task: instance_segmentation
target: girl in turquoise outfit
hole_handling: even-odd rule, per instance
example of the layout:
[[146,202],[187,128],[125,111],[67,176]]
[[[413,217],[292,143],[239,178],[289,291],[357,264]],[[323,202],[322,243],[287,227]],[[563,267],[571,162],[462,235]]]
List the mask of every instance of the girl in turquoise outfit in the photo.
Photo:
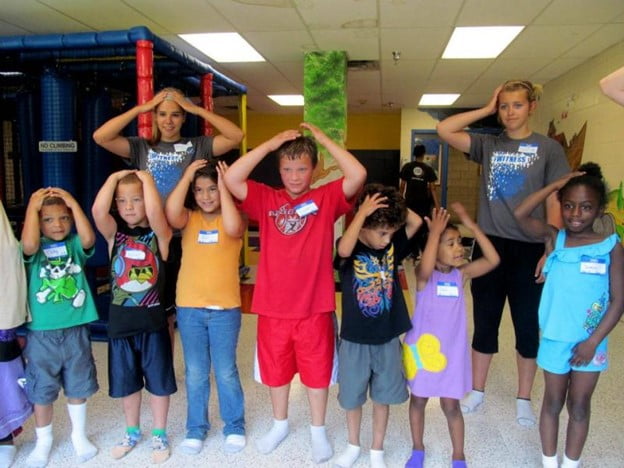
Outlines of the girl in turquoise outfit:
[[[579,467],[581,453],[588,434],[591,398],[601,372],[607,368],[607,336],[620,319],[624,309],[624,296],[621,286],[624,281],[624,251],[616,234],[606,235],[595,232],[593,222],[603,214],[607,201],[606,189],[599,165],[586,162],[579,170],[564,177],[527,197],[516,209],[514,213],[524,231],[530,235],[543,240],[550,251],[544,269],[546,279],[540,303],[539,320],[541,335],[537,363],[544,371],[545,387],[540,419],[543,468],[558,468],[557,451],[557,440],[559,429],[559,417],[564,404],[568,407],[569,419],[562,468]],[[561,212],[565,228],[560,230],[530,216],[534,209],[556,190],[561,204]]]

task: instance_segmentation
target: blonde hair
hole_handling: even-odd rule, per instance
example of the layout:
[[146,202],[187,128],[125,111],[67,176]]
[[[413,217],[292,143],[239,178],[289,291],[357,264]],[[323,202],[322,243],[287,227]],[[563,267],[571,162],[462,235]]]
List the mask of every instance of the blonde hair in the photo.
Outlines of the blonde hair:
[[[156,116],[160,104],[153,109],[152,125],[152,136],[149,142],[151,146],[154,146],[160,142],[161,138],[160,130],[158,128]],[[180,89],[173,87],[166,87],[159,91],[175,92],[179,93],[185,96],[185,95]],[[180,110],[185,117],[186,111],[180,107]]]
[[523,90],[527,92],[527,98],[529,102],[538,101],[542,95],[543,89],[542,85],[534,84],[527,80],[507,80],[502,86],[501,92],[511,92],[516,91]]

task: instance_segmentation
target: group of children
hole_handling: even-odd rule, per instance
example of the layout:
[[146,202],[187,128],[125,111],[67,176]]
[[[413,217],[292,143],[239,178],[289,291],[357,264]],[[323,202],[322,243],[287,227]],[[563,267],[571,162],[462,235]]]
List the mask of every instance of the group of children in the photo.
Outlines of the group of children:
[[[177,284],[177,319],[183,347],[187,396],[187,433],[179,449],[188,454],[199,454],[209,430],[210,367],[214,366],[226,452],[235,453],[246,446],[244,399],[236,362],[236,350],[241,323],[238,263],[246,222],[240,211],[259,224],[261,251],[251,311],[258,314],[254,377],[269,387],[274,422],[267,433],[255,441],[258,451],[266,455],[276,449],[289,433],[288,411],[290,383],[297,372],[307,391],[311,417],[310,435],[313,461],[320,464],[334,456],[324,425],[330,384],[339,382],[338,404],[347,411],[348,445],[332,462],[339,467],[351,467],[359,457],[362,408],[369,393],[373,404],[373,434],[369,460],[372,467],[385,467],[383,447],[390,405],[409,402],[409,420],[414,448],[405,467],[423,467],[425,455],[423,440],[425,409],[429,397],[440,397],[452,441],[452,468],[466,467],[461,399],[472,388],[463,283],[491,272],[502,259],[495,245],[458,202],[450,205],[460,222],[473,233],[482,255],[466,263],[460,231],[443,207],[424,218],[409,210],[396,189],[373,184],[363,188],[367,172],[355,157],[310,123],[301,123],[301,129],[283,131],[237,160],[231,167],[201,158],[189,162],[164,200],[150,171],[124,170],[111,174],[97,194],[92,210],[95,225],[106,241],[111,261],[111,299],[108,328],[109,396],[121,399],[126,426],[122,441],[111,449],[112,458],[124,457],[141,441],[140,410],[143,386],[151,394],[153,463],[163,463],[171,453],[166,431],[170,395],[177,391],[163,289],[169,246],[175,230],[181,231],[182,258]],[[546,282],[539,313],[542,338],[537,359],[546,374],[546,391],[540,419],[544,466],[557,466],[556,450],[559,414],[566,400],[571,413],[564,463],[578,461],[588,431],[590,398],[601,370],[606,368],[606,337],[622,314],[624,297],[619,287],[624,277],[623,250],[616,237],[594,233],[592,222],[602,214],[606,204],[605,184],[595,164],[564,175],[518,203],[512,215],[524,233],[547,246]],[[44,188],[32,194],[26,213],[21,248],[28,275],[28,297],[33,319],[28,324],[24,391],[34,407],[37,441],[26,463],[30,466],[46,466],[52,446],[52,406],[63,387],[72,424],[71,439],[79,461],[90,460],[98,451],[86,436],[86,400],[98,390],[87,324],[98,317],[84,272],[85,260],[94,252],[95,234],[80,206],[70,194],[59,188]],[[416,271],[415,309],[410,320],[399,279],[399,267],[410,251],[409,241],[425,222],[430,232]],[[277,190],[249,179],[252,170],[274,150],[277,154],[283,188]],[[318,143],[327,149],[343,174],[337,180],[312,188]],[[561,205],[562,230],[546,223],[534,210],[553,194]],[[338,347],[336,337],[333,248],[334,267],[339,273],[342,292],[342,317]],[[355,208],[354,218],[334,246],[334,221]],[[159,95],[152,108],[179,98]],[[572,297],[565,286],[570,281],[577,287]],[[172,116],[162,117],[164,133]],[[537,153],[533,145],[524,152]]]

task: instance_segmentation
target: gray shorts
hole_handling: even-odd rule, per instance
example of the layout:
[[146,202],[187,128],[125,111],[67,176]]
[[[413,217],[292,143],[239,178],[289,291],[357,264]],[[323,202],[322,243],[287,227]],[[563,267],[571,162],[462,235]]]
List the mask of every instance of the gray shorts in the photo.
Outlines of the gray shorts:
[[34,404],[45,405],[51,404],[57,399],[62,386],[66,398],[82,399],[87,398],[95,393],[98,389],[95,364],[91,350],[90,338],[88,324],[64,329],[39,331],[29,331],[27,335],[27,343],[24,353],[26,360],[25,376],[26,380],[25,391],[30,402]]
[[370,386],[370,399],[379,404],[399,404],[405,402],[409,397],[402,361],[402,350],[399,338],[394,338],[389,342],[378,345],[371,345],[354,343],[343,339],[339,343],[338,354],[339,363],[338,372],[338,381],[339,385],[338,400],[342,408],[348,410],[355,409],[363,405],[367,399],[367,391]]

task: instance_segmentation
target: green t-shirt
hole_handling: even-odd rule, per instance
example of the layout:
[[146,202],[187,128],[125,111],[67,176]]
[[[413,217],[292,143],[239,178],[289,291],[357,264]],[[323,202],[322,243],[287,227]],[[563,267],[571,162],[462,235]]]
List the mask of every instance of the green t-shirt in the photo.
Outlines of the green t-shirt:
[[54,241],[42,236],[39,249],[34,255],[25,258],[28,281],[28,298],[32,316],[32,321],[26,325],[32,330],[51,330],[67,328],[91,322],[98,318],[96,307],[84,272],[84,266],[87,260],[94,252],[93,248],[84,251],[77,235],[72,233],[62,241]]

